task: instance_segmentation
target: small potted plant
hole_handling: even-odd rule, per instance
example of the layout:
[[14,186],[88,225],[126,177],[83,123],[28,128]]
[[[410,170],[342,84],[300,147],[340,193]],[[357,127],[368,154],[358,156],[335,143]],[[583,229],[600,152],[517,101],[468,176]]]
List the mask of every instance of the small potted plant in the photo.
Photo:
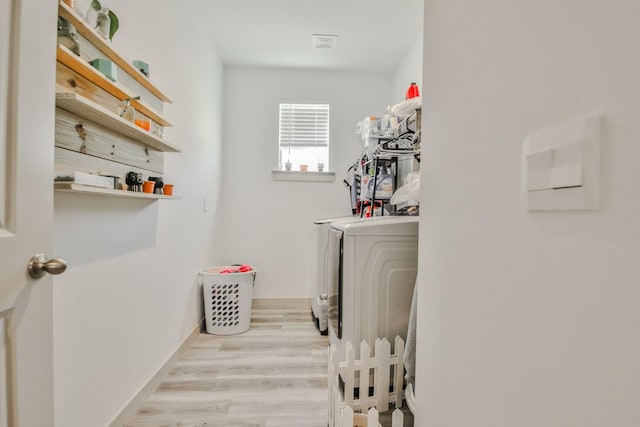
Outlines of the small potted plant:
[[91,0],[90,6],[86,14],[85,19],[90,26],[92,26],[104,39],[112,40],[114,35],[119,27],[119,20],[117,16],[113,11],[106,7],[98,0]]

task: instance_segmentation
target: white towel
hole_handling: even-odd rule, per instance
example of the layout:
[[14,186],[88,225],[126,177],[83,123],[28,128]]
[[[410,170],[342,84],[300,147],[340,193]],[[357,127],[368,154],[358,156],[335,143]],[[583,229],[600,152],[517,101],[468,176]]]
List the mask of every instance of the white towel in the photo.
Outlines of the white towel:
[[405,342],[404,364],[407,372],[405,376],[407,383],[413,384],[413,388],[415,391],[415,374],[416,352],[416,327],[417,305],[417,292],[418,284],[416,283],[413,294],[408,327],[406,343]]

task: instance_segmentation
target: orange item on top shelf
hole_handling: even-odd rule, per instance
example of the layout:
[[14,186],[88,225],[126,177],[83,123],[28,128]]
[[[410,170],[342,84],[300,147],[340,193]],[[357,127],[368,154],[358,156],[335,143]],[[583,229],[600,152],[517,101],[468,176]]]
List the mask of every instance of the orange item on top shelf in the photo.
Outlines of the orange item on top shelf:
[[134,121],[135,125],[148,131],[150,130],[150,123],[148,120],[142,119],[135,119]]

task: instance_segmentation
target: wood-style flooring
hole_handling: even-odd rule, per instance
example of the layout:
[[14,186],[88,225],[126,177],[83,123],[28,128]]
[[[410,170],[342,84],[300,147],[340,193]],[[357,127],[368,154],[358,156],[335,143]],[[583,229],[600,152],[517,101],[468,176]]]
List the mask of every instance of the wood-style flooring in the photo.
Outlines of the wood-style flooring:
[[200,334],[182,355],[177,363],[146,402],[125,426],[130,427],[188,426],[227,427],[327,427],[327,338],[319,334],[312,321],[309,308],[288,309],[252,309],[251,328],[245,333],[229,336]]
[[[125,427],[162,427],[166,426],[211,427],[326,427],[328,410],[327,368],[328,358],[328,338],[320,335],[311,319],[309,307],[299,308],[268,308],[253,309],[250,329],[245,333],[229,336],[201,334],[194,340],[160,384],[131,420],[125,423]],[[391,426],[390,414],[381,414],[380,422],[384,426]],[[413,419],[404,407],[405,427],[413,425]]]

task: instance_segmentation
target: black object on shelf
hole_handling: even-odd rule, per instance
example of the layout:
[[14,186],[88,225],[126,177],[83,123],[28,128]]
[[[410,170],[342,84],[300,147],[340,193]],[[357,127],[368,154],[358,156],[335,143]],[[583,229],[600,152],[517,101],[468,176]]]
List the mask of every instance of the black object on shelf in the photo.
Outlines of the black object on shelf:
[[127,173],[125,178],[125,182],[129,191],[140,192],[142,191],[142,185],[143,181],[142,177],[142,173],[138,173],[133,171]]

